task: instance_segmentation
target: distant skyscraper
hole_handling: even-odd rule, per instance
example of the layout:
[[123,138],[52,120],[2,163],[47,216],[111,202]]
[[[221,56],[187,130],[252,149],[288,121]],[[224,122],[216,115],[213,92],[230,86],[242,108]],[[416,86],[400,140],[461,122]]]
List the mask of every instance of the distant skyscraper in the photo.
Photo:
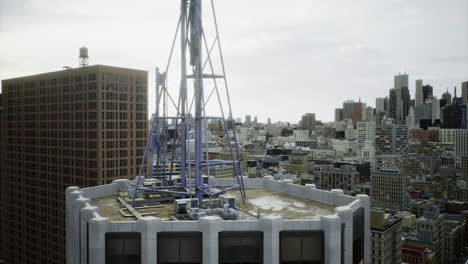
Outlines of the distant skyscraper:
[[411,99],[408,86],[408,74],[400,74],[395,76],[394,77],[394,87],[396,94],[396,121],[400,124],[405,124],[406,118],[408,114],[410,105]]
[[414,124],[418,127],[420,127],[420,121],[423,120],[430,120],[432,124],[432,109],[431,105],[418,105],[420,106],[415,106],[414,111]]
[[376,112],[378,113],[382,113],[387,112],[386,106],[388,99],[387,97],[383,98],[376,98]]
[[409,131],[406,125],[385,124],[383,125],[377,125],[375,131],[375,145],[376,155],[399,155],[403,156],[407,153],[409,136]]
[[0,140],[2,152],[0,156],[0,209],[0,234],[1,238],[0,257],[8,263],[65,263],[65,188],[71,185],[86,187],[106,184],[120,178],[133,178],[137,176],[144,152],[148,130],[147,101],[147,72],[137,70],[99,65],[91,66],[11,79],[2,81],[3,93],[2,134]]
[[423,81],[421,80],[416,80],[415,85],[415,106],[420,106],[424,104],[423,93]]
[[[453,104],[446,105],[443,109],[442,128],[467,128],[467,117],[466,119],[467,112],[467,108],[465,105],[459,104],[459,98],[457,98],[457,93],[455,87]],[[450,100],[449,95],[452,96],[447,92],[443,94],[446,96],[446,100]]]
[[359,121],[365,120],[366,114],[366,105],[365,103],[361,103],[361,101],[357,102],[351,101],[353,100],[348,100],[343,103],[343,118],[346,119],[350,119],[353,121],[353,125],[356,126],[356,123]]
[[397,115],[397,98],[396,89],[390,89],[389,92],[389,111],[388,109],[389,114],[388,117],[391,118],[396,119]]
[[358,156],[362,156],[362,150],[364,147],[366,141],[370,141],[374,143],[376,130],[376,126],[375,122],[360,121],[358,122],[357,123],[357,152]]
[[257,116],[254,116],[254,126],[257,126],[258,122],[258,120]]
[[316,121],[315,117],[315,113],[306,113],[306,114],[302,116],[301,122],[302,124],[302,128],[310,131],[311,132],[315,130]]
[[425,99],[426,103],[427,104],[431,106],[432,112],[432,122],[433,124],[437,122],[435,121],[440,121],[441,117],[441,111],[440,104],[440,100],[436,98],[430,97],[432,98]]
[[338,122],[343,120],[343,108],[336,108],[335,111],[335,122]]
[[252,122],[251,117],[251,115],[246,115],[245,118],[245,122],[243,123],[247,126],[250,126]]
[[423,93],[423,99],[424,103],[427,99],[429,99],[433,98],[433,87],[430,85],[425,85],[422,87]]
[[369,106],[369,107],[366,108],[366,116],[365,120],[367,121],[374,122],[376,121],[375,109]]
[[446,105],[451,105],[452,103],[452,95],[449,93],[448,88],[446,92],[442,94],[442,99],[445,100],[445,104],[443,105],[440,106],[442,107]]
[[461,94],[463,102],[461,102],[467,106],[468,106],[468,81],[462,83],[462,90]]

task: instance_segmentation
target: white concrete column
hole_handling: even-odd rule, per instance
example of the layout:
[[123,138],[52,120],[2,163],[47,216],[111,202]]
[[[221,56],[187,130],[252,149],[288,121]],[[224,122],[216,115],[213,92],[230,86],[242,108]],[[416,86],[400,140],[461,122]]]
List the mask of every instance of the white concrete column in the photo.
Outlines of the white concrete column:
[[356,197],[360,200],[361,204],[361,207],[365,208],[364,209],[364,263],[366,264],[370,263],[370,200],[369,196],[368,196],[364,194],[358,194]]
[[80,249],[81,251],[80,242],[80,210],[89,204],[90,200],[89,198],[85,198],[81,196],[83,192],[79,191],[75,191],[69,194],[71,198],[73,196],[78,197],[69,205],[69,209],[71,209],[70,216],[70,222],[66,224],[66,232],[71,234],[70,243],[70,248],[71,252],[70,263],[76,264],[80,263]]
[[340,263],[341,261],[341,219],[335,214],[333,215],[320,216],[321,222],[321,228],[324,232],[324,256],[325,264],[333,264]]
[[76,262],[79,263],[84,264],[88,264],[87,258],[88,250],[87,240],[88,238],[88,221],[96,216],[94,215],[97,214],[99,210],[97,207],[88,204],[87,206],[82,208],[80,211],[79,225],[80,229],[80,245],[81,250],[75,252],[76,256],[80,256],[80,262]]
[[160,218],[150,216],[148,217],[144,217],[137,221],[137,231],[141,233],[141,248],[142,264],[152,264],[156,263],[157,257],[157,241],[156,237],[159,226],[161,222]]
[[66,205],[66,209],[65,213],[66,219],[65,224],[66,222],[66,264],[75,264],[73,256],[77,249],[74,242],[77,235],[73,232],[73,228],[75,225],[75,220],[73,217],[73,209],[72,205],[73,205],[75,201],[80,195],[79,188],[74,186],[68,187],[65,191]]
[[104,217],[96,217],[88,221],[89,225],[89,264],[101,264],[105,263],[105,235],[109,228],[110,220]]
[[[341,224],[345,223],[344,237],[344,241],[342,239],[342,243],[344,242],[344,258],[345,264],[351,264],[352,262],[352,256],[353,252],[352,248],[353,244],[352,242],[353,228],[353,211],[351,207],[347,206],[342,206],[340,207],[334,208],[341,220]],[[341,227],[340,225],[340,229],[341,231]]]
[[282,221],[281,217],[277,216],[273,216],[269,215],[270,216],[262,217],[259,221],[260,228],[263,233],[263,253],[264,259],[263,263],[279,263],[280,259],[279,260],[280,254],[280,242],[279,233],[282,228]]
[[203,232],[203,238],[202,255],[204,264],[209,264],[218,263],[219,256],[218,253],[218,243],[219,233],[222,229],[222,224],[223,220],[219,217],[213,216],[207,216],[199,219],[198,222],[200,231]]

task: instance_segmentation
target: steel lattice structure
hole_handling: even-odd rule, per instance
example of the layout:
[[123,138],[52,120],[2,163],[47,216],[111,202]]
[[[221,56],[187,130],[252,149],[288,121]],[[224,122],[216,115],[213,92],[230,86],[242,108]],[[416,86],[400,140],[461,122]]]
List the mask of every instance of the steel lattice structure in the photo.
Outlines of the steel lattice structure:
[[[240,163],[240,157],[228,87],[216,15],[213,0],[210,1],[215,31],[215,37],[209,49],[202,25],[202,0],[181,0],[180,14],[165,73],[156,68],[156,109],[152,119],[148,138],[137,180],[132,202],[132,206],[139,191],[166,193],[188,197],[196,197],[201,204],[204,194],[210,198],[226,191],[238,188],[241,193],[242,201],[246,198]],[[231,160],[209,160],[208,149],[207,120],[220,120],[225,132]],[[178,34],[180,39],[180,86],[177,104],[167,90],[167,76]],[[237,184],[231,185],[211,185],[210,166],[233,165],[233,175],[237,180]],[[162,186],[152,187],[143,187],[141,181],[143,170],[147,161],[150,163],[149,177],[158,179],[162,182]],[[220,116],[207,116],[206,106],[213,94],[216,94],[219,105]],[[222,70],[222,74],[216,74],[211,56],[215,47],[217,47]],[[206,99],[204,92],[204,79],[212,79],[214,87]],[[224,86],[229,115],[225,116],[220,91],[220,85]],[[188,85],[190,79],[193,84],[194,97],[189,107],[188,97]],[[176,112],[176,116],[168,116],[166,109],[166,101],[170,101]],[[169,120],[174,120],[175,127],[172,139],[169,134]],[[195,146],[193,151],[190,147],[190,130],[194,130],[194,136]],[[203,167],[207,173],[207,182],[203,183]],[[180,182],[173,181],[173,177],[180,174]],[[206,59],[202,65],[202,59],[203,49],[206,53]],[[202,72],[208,64],[210,73]],[[180,169],[180,173],[174,173],[175,166]],[[192,74],[187,74],[187,68],[191,68]],[[187,64],[187,55],[191,57]],[[205,157],[203,157],[203,148],[205,148]],[[152,160],[155,155],[157,160]]]

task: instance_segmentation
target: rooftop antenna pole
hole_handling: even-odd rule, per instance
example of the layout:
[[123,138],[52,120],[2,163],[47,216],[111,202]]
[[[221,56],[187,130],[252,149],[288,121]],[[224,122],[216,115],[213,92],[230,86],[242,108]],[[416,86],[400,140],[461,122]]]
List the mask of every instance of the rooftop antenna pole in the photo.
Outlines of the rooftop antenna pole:
[[202,56],[202,45],[201,10],[202,0],[192,0],[190,8],[190,41],[191,59],[190,63],[194,69],[195,86],[194,90],[195,96],[195,194],[200,203],[202,202],[202,148],[202,138],[203,116],[202,107],[204,102],[203,99],[203,84],[201,54]]
[[[187,24],[187,0],[181,0],[181,27],[180,38],[181,50],[181,72],[180,95],[180,103],[181,111],[180,109],[181,123],[181,140],[180,138],[181,146],[181,180],[182,186],[186,187],[186,175],[187,145],[187,126],[185,116],[187,116],[186,110],[187,102],[187,64],[186,60],[187,38],[186,26]],[[186,197],[183,195],[184,199]]]

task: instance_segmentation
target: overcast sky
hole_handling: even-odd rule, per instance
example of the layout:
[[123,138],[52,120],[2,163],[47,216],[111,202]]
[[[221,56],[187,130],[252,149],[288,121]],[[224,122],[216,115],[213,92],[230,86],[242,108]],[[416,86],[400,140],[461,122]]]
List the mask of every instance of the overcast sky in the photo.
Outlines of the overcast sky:
[[[318,120],[331,121],[334,117],[334,108],[341,106],[344,100],[359,99],[374,107],[376,97],[386,96],[393,85],[393,75],[406,71],[410,78],[410,90],[414,98],[414,80],[423,79],[425,84],[432,84],[438,97],[448,87],[452,90],[468,79],[468,1],[463,0],[258,0],[215,0],[233,107],[235,116],[242,117],[246,114],[257,115],[261,122],[270,117],[274,120],[297,122],[305,112],[316,112]],[[100,0],[0,0],[0,79],[4,79],[58,70],[65,66],[78,66],[78,50],[82,45],[89,48],[90,64],[101,64],[133,68],[150,71],[150,112],[153,112],[154,67],[166,65],[179,11],[179,0],[136,0],[132,1]],[[205,18],[207,33],[211,21]],[[177,83],[176,76],[172,76],[172,82]]]

